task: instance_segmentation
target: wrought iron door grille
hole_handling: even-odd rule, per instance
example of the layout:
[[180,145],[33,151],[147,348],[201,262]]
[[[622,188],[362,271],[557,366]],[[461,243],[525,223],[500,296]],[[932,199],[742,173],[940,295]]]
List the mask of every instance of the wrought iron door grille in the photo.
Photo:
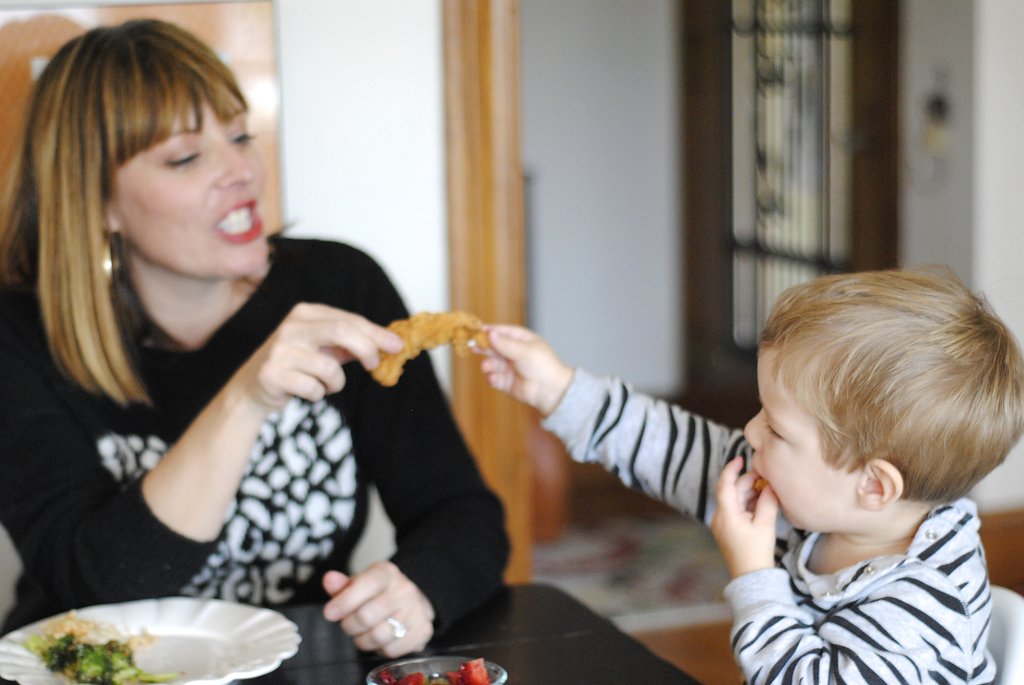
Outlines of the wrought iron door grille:
[[850,0],[733,0],[732,51],[732,237],[733,341],[739,349],[753,349],[770,307],[783,289],[825,273],[846,270],[850,251],[851,211],[851,161],[848,142],[852,114]]

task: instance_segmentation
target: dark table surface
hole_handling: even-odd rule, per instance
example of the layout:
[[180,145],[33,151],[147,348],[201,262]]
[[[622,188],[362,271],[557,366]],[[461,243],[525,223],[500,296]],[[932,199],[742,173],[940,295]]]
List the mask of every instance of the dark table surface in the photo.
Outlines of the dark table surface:
[[[632,685],[641,684],[674,685],[700,685],[696,680],[651,652],[635,639],[561,590],[542,584],[511,585],[431,644],[425,652],[462,655],[470,658],[483,657],[504,667],[509,673],[509,685]],[[385,661],[379,657],[359,653],[338,627],[322,618],[320,604],[285,608],[282,612],[298,625],[302,640],[298,653],[283,663],[279,669],[251,681],[255,685],[364,685],[366,672]]]

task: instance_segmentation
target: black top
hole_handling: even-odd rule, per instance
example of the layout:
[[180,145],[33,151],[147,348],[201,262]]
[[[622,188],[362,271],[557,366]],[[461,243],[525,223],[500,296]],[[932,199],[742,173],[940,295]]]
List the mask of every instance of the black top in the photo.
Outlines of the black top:
[[375,484],[396,530],[397,550],[392,559],[433,603],[438,633],[499,588],[509,549],[501,504],[484,483],[458,431],[426,353],[409,363],[397,386],[384,389],[357,363],[347,364],[344,390],[315,404],[296,399],[266,421],[218,541],[198,542],[178,535],[155,518],[141,497],[140,476],[153,466],[198,413],[298,302],[320,302],[363,315],[383,325],[408,313],[382,268],[358,249],[335,242],[276,238],[272,269],[251,298],[199,351],[179,352],[140,348],[140,368],[154,405],[122,407],[73,386],[58,371],[49,355],[34,294],[0,290],[0,518],[18,549],[24,570],[3,631],[76,607],[168,595],[199,595],[269,606],[325,601],[319,578],[328,569],[343,570],[365,524],[368,485]]

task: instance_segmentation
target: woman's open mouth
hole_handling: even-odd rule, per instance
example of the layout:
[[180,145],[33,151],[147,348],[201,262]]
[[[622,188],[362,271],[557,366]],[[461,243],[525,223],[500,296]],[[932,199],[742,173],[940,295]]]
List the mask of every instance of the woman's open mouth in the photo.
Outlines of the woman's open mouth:
[[255,210],[255,202],[234,209],[221,221],[216,226],[218,232],[231,242],[244,243],[262,235],[262,222]]

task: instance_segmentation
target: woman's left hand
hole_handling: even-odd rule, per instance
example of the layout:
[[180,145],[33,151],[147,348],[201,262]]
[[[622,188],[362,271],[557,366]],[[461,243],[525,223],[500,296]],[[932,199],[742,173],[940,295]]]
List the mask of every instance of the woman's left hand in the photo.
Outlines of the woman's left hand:
[[322,580],[323,587],[330,596],[324,607],[324,617],[331,621],[338,621],[342,630],[352,637],[356,646],[363,651],[375,651],[392,658],[423,649],[433,636],[434,611],[431,603],[413,582],[388,560],[373,564],[359,574],[348,576],[338,571],[327,571]]

